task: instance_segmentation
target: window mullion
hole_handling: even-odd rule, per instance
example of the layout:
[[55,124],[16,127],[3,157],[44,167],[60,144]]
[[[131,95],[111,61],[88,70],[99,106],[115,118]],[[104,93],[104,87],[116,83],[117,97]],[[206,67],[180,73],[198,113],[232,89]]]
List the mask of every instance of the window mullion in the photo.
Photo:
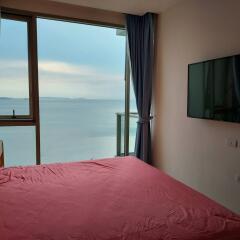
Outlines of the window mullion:
[[30,66],[30,79],[31,85],[30,83],[31,88],[30,89],[32,100],[33,117],[35,124],[36,145],[36,164],[40,165],[41,161],[40,140],[40,127],[39,106],[39,96],[38,75],[38,66],[37,45],[37,30],[36,17],[32,17],[30,22],[29,35],[29,46]]

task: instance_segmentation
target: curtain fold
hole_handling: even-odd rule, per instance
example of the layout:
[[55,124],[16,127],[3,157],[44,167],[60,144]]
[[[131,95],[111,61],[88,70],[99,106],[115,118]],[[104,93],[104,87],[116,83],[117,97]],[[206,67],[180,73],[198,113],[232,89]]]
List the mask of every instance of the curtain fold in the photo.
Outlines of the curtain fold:
[[155,28],[154,23],[155,15],[151,13],[148,13],[143,16],[126,15],[127,32],[128,40],[129,55],[133,85],[134,90],[136,98],[136,102],[139,118],[137,129],[135,147],[135,155],[142,160],[147,163],[151,164],[151,139],[150,122],[151,118],[150,113],[151,108],[152,90],[153,69],[154,59],[154,30]]

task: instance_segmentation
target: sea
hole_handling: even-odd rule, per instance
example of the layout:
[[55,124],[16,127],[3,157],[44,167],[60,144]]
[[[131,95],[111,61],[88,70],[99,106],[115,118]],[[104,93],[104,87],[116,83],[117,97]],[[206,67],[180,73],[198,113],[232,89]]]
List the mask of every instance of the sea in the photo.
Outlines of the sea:
[[[117,130],[116,113],[124,113],[124,100],[83,99],[79,98],[72,99],[68,98],[51,98],[45,97],[40,99],[40,117],[41,149],[41,163],[68,162],[92,159],[106,158],[116,156],[116,134]],[[4,141],[5,167],[15,166],[34,165],[36,162],[36,149],[35,126],[23,126],[0,127],[0,140]],[[29,100],[21,98],[0,98],[0,115],[12,115],[14,110],[16,115],[27,114],[29,110]],[[137,123],[137,118],[130,118],[130,152],[134,151],[135,138]],[[136,112],[135,104],[131,104],[132,108],[131,111]],[[123,120],[121,134],[123,139],[124,120]],[[123,140],[122,142],[122,150],[123,148]]]

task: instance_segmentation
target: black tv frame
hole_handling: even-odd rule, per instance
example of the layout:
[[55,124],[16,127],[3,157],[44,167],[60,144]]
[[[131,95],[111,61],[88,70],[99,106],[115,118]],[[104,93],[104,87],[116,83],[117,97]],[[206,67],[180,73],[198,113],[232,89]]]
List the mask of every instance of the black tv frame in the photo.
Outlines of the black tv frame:
[[240,52],[239,54],[236,54],[223,57],[219,57],[211,59],[200,61],[188,64],[188,80],[187,85],[188,83],[187,90],[187,117],[190,118],[195,119],[199,119],[215,121],[220,122],[231,123],[240,124],[240,122],[228,121],[224,120],[220,120],[211,118],[203,117],[199,118],[201,117],[195,117],[190,115],[189,112],[189,79],[190,81],[189,76],[189,72],[190,66],[202,63],[205,63],[217,60],[231,58],[236,56],[240,56]]

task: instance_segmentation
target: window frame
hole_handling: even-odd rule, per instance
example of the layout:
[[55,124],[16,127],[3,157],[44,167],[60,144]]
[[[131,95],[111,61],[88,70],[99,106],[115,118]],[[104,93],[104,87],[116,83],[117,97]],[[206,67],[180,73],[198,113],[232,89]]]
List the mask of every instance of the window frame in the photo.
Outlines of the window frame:
[[29,101],[28,105],[29,109],[29,114],[23,115],[15,115],[13,118],[13,115],[0,115],[0,126],[2,126],[8,124],[12,125],[13,124],[18,123],[21,125],[29,124],[33,124],[34,117],[33,112],[34,112],[33,107],[33,100],[34,98],[33,93],[34,95],[33,86],[33,77],[31,73],[32,73],[32,63],[31,65],[32,54],[31,47],[32,49],[31,34],[31,17],[27,16],[20,15],[2,12],[2,19],[17,21],[23,22],[27,24],[27,51],[28,59],[27,57],[28,63],[28,86],[29,92],[28,90],[29,96]]
[[2,8],[1,15],[3,19],[7,19],[26,22],[27,24],[27,34],[28,44],[27,42],[28,50],[28,69],[29,103],[29,115],[16,115],[16,118],[12,118],[12,116],[0,116],[0,127],[13,126],[35,126],[36,150],[36,164],[39,165],[41,161],[40,150],[40,133],[39,110],[39,105],[38,82],[38,77],[37,42],[36,19],[33,15],[17,10],[8,9]]
[[[37,18],[43,18],[45,19],[62,21],[89,25],[93,25],[101,27],[108,27],[118,29],[122,29],[126,30],[125,25],[117,24],[110,24],[102,22],[86,20],[87,19],[81,19],[41,13],[36,13],[28,11],[12,9],[10,8],[2,8],[1,11],[3,20],[4,19],[18,20],[27,22],[28,42],[28,50],[29,92],[29,115],[16,115],[16,118],[13,118],[9,115],[8,118],[3,118],[0,114],[0,126],[35,126],[36,146],[36,163],[37,165],[41,164],[41,151],[40,128],[39,103],[38,62],[37,32]],[[125,156],[129,155],[129,116],[130,96],[129,98],[130,90],[130,64],[128,58],[127,37],[126,35],[125,66],[125,116],[124,139],[124,154]]]

